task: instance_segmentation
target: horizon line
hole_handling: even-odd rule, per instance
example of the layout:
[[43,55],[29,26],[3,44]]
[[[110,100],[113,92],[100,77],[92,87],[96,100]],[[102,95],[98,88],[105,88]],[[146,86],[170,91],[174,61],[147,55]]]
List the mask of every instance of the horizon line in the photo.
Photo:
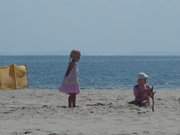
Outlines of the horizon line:
[[[101,55],[93,54],[88,54],[84,55],[81,56],[89,56],[93,57],[94,56],[99,56],[99,57],[103,56],[101,57],[106,56],[110,56],[108,57],[113,56],[129,57],[127,56],[131,57],[132,55],[132,57],[134,56],[141,57],[145,57],[143,56],[147,57],[149,56],[150,57],[180,57],[180,55],[174,54],[176,55],[163,55],[165,54],[154,55],[148,54],[150,55],[139,55],[135,54],[131,55],[130,54],[124,55],[120,55],[114,54],[116,55],[110,54],[99,54]],[[0,56],[13,56],[11,57],[16,56],[68,56],[70,55],[58,54],[17,54],[7,55],[3,54],[1,55],[0,53]]]

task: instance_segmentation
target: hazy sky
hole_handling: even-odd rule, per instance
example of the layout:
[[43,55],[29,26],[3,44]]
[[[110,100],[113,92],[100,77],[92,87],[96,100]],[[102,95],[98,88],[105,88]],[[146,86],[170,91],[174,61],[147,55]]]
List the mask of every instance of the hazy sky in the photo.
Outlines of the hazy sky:
[[67,54],[71,49],[76,48],[81,49],[84,55],[129,55],[155,55],[159,54],[164,55],[180,55],[180,0],[0,0],[0,54],[4,55],[15,54]]

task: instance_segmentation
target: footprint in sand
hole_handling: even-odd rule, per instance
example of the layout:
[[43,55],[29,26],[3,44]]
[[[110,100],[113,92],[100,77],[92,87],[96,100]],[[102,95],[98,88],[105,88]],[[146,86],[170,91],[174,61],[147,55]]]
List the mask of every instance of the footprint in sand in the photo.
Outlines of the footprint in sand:
[[65,133],[60,134],[56,133],[50,133],[47,135],[69,135]]
[[32,133],[32,131],[26,131],[25,130],[24,135],[28,135]]
[[65,109],[69,107],[65,106],[59,106],[59,105],[55,107],[60,108],[61,108]]
[[51,134],[47,134],[50,135],[60,135],[56,133],[49,133]]
[[32,133],[32,131],[26,131],[22,132],[14,132],[10,135],[31,135]]
[[97,103],[93,104],[88,104],[85,106],[105,106],[105,104],[103,103]]
[[93,104],[86,104],[86,106],[112,106],[112,103],[104,104],[106,103],[98,103],[100,102]]

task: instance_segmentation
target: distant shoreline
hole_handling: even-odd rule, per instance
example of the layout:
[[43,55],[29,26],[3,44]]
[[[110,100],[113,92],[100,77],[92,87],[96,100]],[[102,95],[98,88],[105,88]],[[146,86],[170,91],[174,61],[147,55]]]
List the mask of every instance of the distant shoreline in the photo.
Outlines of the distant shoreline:
[[[83,57],[180,57],[180,55],[83,55]],[[16,57],[17,56],[17,57],[21,56],[28,57],[39,57],[39,56],[43,57],[48,57],[46,56],[51,57],[55,57],[53,56],[57,57],[55,56],[60,57],[68,57],[68,55],[55,55],[57,54],[53,55],[54,54],[47,55],[49,54],[46,55],[42,54],[44,55],[39,54],[39,55],[38,54],[34,55],[28,55],[30,54],[26,55],[20,55],[22,54],[19,55],[0,55],[0,57]]]
[[[99,89],[97,88],[98,89],[88,88],[81,88],[81,92],[104,92],[102,91],[107,92],[117,92],[115,91],[120,92],[131,92],[129,93],[133,92],[133,89],[128,88],[122,89],[124,88],[114,88],[110,89],[104,88]],[[57,87],[57,89],[53,88],[52,89],[50,88],[33,88],[29,87],[31,88],[20,89],[16,89],[18,90],[16,91],[21,90],[19,91],[23,90],[28,91],[26,90],[30,91],[28,90],[32,91],[31,90],[35,91],[33,90],[38,91],[59,91]],[[155,91],[164,92],[169,92],[171,91],[176,92],[180,92],[180,88],[158,88],[156,89],[155,90]],[[0,90],[1,91],[15,91],[11,89],[6,89],[8,90]]]

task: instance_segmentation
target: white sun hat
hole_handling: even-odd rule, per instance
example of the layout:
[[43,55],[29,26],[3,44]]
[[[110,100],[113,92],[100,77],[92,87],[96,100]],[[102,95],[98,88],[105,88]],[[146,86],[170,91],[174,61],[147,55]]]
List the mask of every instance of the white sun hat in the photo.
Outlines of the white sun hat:
[[137,80],[144,79],[148,79],[149,77],[146,73],[142,72],[139,73],[137,78],[139,79]]

